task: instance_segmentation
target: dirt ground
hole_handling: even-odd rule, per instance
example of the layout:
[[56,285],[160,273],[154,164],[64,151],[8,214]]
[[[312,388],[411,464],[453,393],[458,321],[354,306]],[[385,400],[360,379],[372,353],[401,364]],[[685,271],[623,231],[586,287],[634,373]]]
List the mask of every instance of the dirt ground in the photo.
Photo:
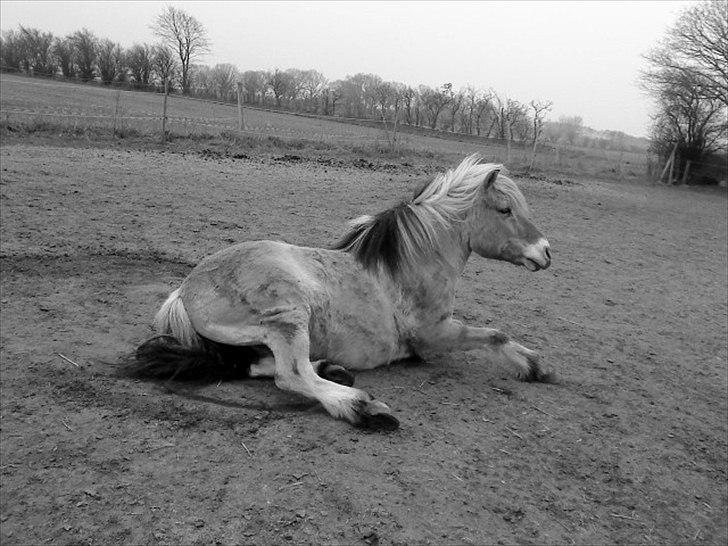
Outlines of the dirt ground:
[[199,151],[173,153],[127,145],[95,146],[7,137],[1,147],[1,322],[0,539],[3,544],[514,544],[677,543],[722,544],[727,540],[727,234],[726,192],[628,185],[587,180],[519,180],[539,226],[552,243],[554,264],[539,274],[475,257],[467,267],[456,302],[456,316],[472,324],[495,326],[539,352],[561,376],[555,385],[521,383],[488,363],[482,352],[454,353],[426,363],[395,366],[357,375],[357,384],[391,406],[402,427],[392,434],[367,433],[328,417],[319,406],[279,391],[267,380],[176,386],[172,393],[160,385],[113,377],[114,362],[148,336],[150,321],[165,296],[201,258],[235,241],[272,237],[299,244],[328,246],[342,233],[345,219],[385,208],[435,171],[421,162],[265,153],[238,156]]

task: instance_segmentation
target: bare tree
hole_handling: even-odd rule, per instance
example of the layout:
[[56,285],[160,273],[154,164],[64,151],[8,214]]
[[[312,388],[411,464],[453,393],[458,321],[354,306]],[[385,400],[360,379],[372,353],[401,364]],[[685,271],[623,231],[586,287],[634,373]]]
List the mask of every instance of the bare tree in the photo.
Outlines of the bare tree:
[[152,48],[152,57],[151,61],[152,73],[158,78],[159,82],[162,87],[172,88],[172,83],[175,79],[178,71],[178,65],[175,56],[171,50],[165,46],[161,45],[157,45]]
[[[381,118],[385,131],[387,131],[387,138],[392,142],[396,141],[397,125],[400,111],[402,104],[402,91],[405,85],[395,82],[379,82],[373,89],[380,111]],[[390,126],[387,126],[391,119],[391,138],[389,135]]]
[[26,71],[46,75],[54,75],[57,69],[56,61],[52,51],[54,39],[52,33],[42,32],[36,28],[23,27],[22,24],[19,28],[19,46],[22,57],[21,64]]
[[678,179],[682,176],[688,161],[702,161],[707,154],[726,149],[726,138],[728,131],[728,113],[724,104],[710,89],[704,89],[705,81],[695,74],[683,73],[680,78],[675,78],[671,86],[662,88],[657,98],[659,103],[652,131],[652,149],[664,159],[675,149],[676,170]]
[[388,110],[393,98],[395,91],[391,83],[381,81],[373,89],[377,104],[380,110],[380,115],[383,122],[386,123]]
[[9,70],[10,71],[19,70],[20,68],[22,58],[20,50],[20,46],[19,33],[13,29],[2,33],[0,37],[0,66],[3,71]]
[[277,68],[272,72],[270,73],[267,83],[268,86],[272,92],[275,99],[276,106],[281,108],[283,99],[290,96],[293,85],[292,79],[290,74]]
[[666,159],[673,154],[678,179],[682,178],[689,161],[701,161],[708,154],[716,150],[728,148],[726,137],[728,130],[728,4],[721,0],[709,0],[691,6],[682,12],[677,22],[668,31],[662,42],[645,56],[650,66],[641,75],[641,86],[652,95],[657,104],[657,110],[653,117],[652,148],[662,159]]
[[250,70],[244,72],[241,77],[245,94],[245,103],[252,104],[262,102],[268,77],[264,71],[256,70]]
[[133,80],[135,87],[143,88],[149,85],[152,72],[153,62],[153,48],[147,44],[135,44],[127,51],[126,58],[126,63],[130,71],[130,75]]
[[533,123],[532,142],[535,151],[536,143],[543,132],[544,120],[546,115],[551,109],[553,105],[553,101],[541,101],[531,100],[529,105],[533,111],[533,117],[532,119]]
[[206,31],[201,22],[181,9],[168,5],[157,17],[155,22],[151,27],[155,34],[161,39],[163,43],[177,53],[180,63],[182,92],[186,94],[190,86],[189,75],[190,65],[192,61],[209,52],[211,44]]
[[78,73],[82,81],[90,81],[94,79],[95,75],[97,59],[97,48],[98,40],[92,32],[84,28],[71,35],[70,39],[74,48],[74,56]]
[[472,134],[473,130],[473,123],[477,101],[479,95],[479,91],[471,86],[467,86],[461,93],[463,94],[463,103],[459,113],[459,122],[461,131],[468,134]]
[[64,38],[55,38],[52,49],[54,55],[57,63],[62,73],[65,78],[71,78],[75,77],[74,55],[74,46],[69,36]]
[[373,74],[358,73],[353,76],[348,76],[342,80],[339,88],[341,93],[341,99],[344,109],[344,114],[349,117],[353,117],[362,118],[368,116],[372,117],[375,113],[377,103],[375,90],[377,85],[382,81],[380,77]]
[[643,80],[653,85],[669,85],[680,77],[692,79],[699,74],[701,81],[701,94],[707,98],[720,101],[728,107],[728,4],[723,0],[709,0],[695,4],[684,10],[673,27],[668,32],[659,45],[651,50],[645,57],[651,67],[643,73]]
[[543,131],[545,115],[551,110],[553,103],[552,101],[541,101],[531,100],[529,105],[533,111],[533,116],[532,120],[533,124],[532,141],[532,156],[529,164],[528,171],[530,172],[534,164],[537,152],[537,143]]
[[482,123],[487,122],[487,115],[493,111],[493,106],[491,102],[492,98],[492,95],[489,91],[488,93],[480,94],[476,99],[475,105],[474,124],[477,135],[481,136]]
[[224,101],[234,100],[236,89],[236,82],[241,80],[241,76],[237,68],[233,65],[229,63],[221,63],[215,65],[212,69],[210,74],[212,81],[214,92],[217,98]]
[[327,81],[324,75],[316,70],[310,69],[312,70],[304,70],[301,75],[301,84],[302,98],[304,102],[304,106],[307,111],[316,111],[319,97],[320,97],[326,85]]
[[457,93],[455,93],[450,90],[450,101],[449,105],[450,113],[450,128],[451,132],[455,132],[455,120],[457,115],[464,103],[465,99],[465,95],[462,90]]
[[327,115],[336,115],[336,104],[342,96],[342,88],[343,84],[342,80],[338,80],[331,83],[326,90],[326,99],[324,109],[324,113]]
[[436,89],[426,86],[420,86],[419,91],[420,98],[427,118],[429,127],[434,130],[437,126],[437,122],[440,114],[450,101],[450,92],[451,84],[445,84],[440,89]]
[[410,86],[407,85],[402,88],[400,93],[404,110],[405,122],[407,124],[412,124],[412,110],[413,102],[416,97],[416,90]]
[[400,117],[400,112],[404,103],[404,94],[407,86],[398,82],[390,82],[393,90],[392,100],[393,116],[393,139],[396,140],[397,125],[398,125]]
[[206,98],[212,99],[216,97],[215,90],[215,84],[213,79],[212,68],[206,65],[198,64],[194,64],[189,67],[188,77],[189,79],[189,87],[188,92],[192,94]]
[[527,119],[527,106],[514,99],[507,99],[506,106],[506,118],[508,125],[508,138],[513,139],[514,135],[520,140],[525,140],[530,132],[530,124]]
[[97,52],[97,64],[100,78],[104,84],[108,85],[118,78],[122,71],[122,51],[120,45],[107,39],[99,41]]
[[291,68],[284,70],[287,77],[287,84],[285,87],[284,99],[289,107],[295,107],[297,102],[302,98],[304,86],[304,71],[296,68]]
[[507,138],[508,131],[507,118],[507,100],[495,93],[492,95],[491,108],[493,115],[492,121],[485,137],[490,137],[491,133],[494,128],[496,129],[496,138],[505,139]]
[[365,114],[371,117],[375,117],[378,102],[377,93],[377,87],[382,81],[380,76],[373,74],[364,74],[363,77],[362,96],[364,103],[364,108]]

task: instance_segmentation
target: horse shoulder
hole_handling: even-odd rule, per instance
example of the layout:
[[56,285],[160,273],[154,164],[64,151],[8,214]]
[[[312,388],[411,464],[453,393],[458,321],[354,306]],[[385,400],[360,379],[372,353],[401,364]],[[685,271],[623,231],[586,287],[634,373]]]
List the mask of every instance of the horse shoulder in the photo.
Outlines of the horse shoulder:
[[311,323],[312,352],[318,357],[331,359],[353,369],[366,369],[373,368],[403,357],[401,347],[397,303],[387,284],[381,277],[366,270],[349,253],[314,248],[308,257],[315,262],[322,288],[319,299],[313,299]]

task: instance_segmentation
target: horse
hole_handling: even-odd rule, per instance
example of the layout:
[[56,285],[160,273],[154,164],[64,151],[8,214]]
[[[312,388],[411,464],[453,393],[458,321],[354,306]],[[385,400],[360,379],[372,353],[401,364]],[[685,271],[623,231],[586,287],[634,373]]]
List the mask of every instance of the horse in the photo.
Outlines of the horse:
[[330,415],[360,427],[385,431],[398,428],[399,422],[388,406],[365,391],[353,387],[354,378],[349,370],[367,370],[405,359],[454,350],[486,349],[493,361],[509,366],[522,381],[549,381],[553,375],[542,368],[538,353],[521,345],[497,329],[467,326],[452,317],[456,284],[472,252],[489,259],[506,261],[534,272],[548,268],[551,262],[550,244],[532,222],[526,200],[514,181],[500,173],[502,165],[482,162],[478,154],[467,156],[457,167],[437,175],[406,200],[377,214],[362,216],[350,222],[349,231],[331,248],[312,248],[270,240],[242,242],[216,252],[201,261],[163,303],[153,322],[158,337],[138,347],[135,370],[138,377],[180,373],[169,365],[184,362],[196,366],[243,366],[250,377],[273,377],[276,387],[318,401]]

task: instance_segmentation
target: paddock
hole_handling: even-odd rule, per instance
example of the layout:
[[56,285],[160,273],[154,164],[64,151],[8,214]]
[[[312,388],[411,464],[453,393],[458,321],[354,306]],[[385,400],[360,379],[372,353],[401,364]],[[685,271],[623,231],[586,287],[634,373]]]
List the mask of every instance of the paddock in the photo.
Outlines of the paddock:
[[299,543],[399,544],[422,543],[720,543],[726,540],[727,365],[726,192],[583,179],[515,178],[552,247],[553,266],[537,275],[504,263],[471,258],[457,292],[455,318],[500,329],[539,352],[561,377],[556,385],[519,382],[474,351],[357,374],[357,384],[387,401],[400,420],[400,430],[391,434],[366,433],[327,417],[319,405],[277,390],[271,381],[256,380],[167,387],[113,377],[113,362],[148,336],[151,319],[165,297],[200,259],[234,242],[271,237],[302,245],[329,246],[344,232],[346,220],[389,205],[449,164],[423,158],[361,160],[351,156],[329,157],[325,149],[301,157],[264,152],[239,157],[196,150],[172,153],[124,143],[99,147],[78,140],[8,139],[0,149],[2,164],[1,321],[2,427],[0,431],[2,543],[82,544]]

